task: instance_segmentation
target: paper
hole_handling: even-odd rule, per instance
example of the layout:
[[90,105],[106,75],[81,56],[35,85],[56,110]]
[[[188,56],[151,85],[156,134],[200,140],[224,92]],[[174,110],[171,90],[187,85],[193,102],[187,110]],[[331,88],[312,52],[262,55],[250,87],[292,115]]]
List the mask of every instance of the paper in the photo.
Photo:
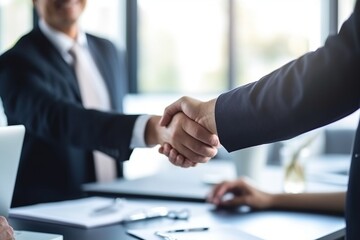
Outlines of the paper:
[[124,206],[119,207],[117,211],[106,212],[103,214],[97,214],[95,210],[110,205],[114,202],[114,199],[102,197],[90,197],[88,198],[50,203],[45,203],[22,207],[14,208],[10,209],[10,216],[18,218],[43,221],[79,227],[88,228],[121,222],[124,219],[135,212],[143,211],[157,207],[161,207],[137,202],[125,201]]
[[63,236],[62,235],[54,234],[43,233],[30,231],[21,231],[17,230],[19,231],[14,231],[15,239],[18,240],[63,240]]
[[[211,227],[206,231],[192,232],[188,232],[168,233],[167,235],[174,239],[179,240],[217,240],[221,239],[232,240],[261,240],[261,238],[256,237],[238,229],[227,226],[218,226],[216,227]],[[163,240],[163,238],[154,234],[159,231],[164,232],[174,229],[179,229],[173,226],[172,228],[152,229],[136,229],[127,231],[128,234],[140,239],[147,240]]]

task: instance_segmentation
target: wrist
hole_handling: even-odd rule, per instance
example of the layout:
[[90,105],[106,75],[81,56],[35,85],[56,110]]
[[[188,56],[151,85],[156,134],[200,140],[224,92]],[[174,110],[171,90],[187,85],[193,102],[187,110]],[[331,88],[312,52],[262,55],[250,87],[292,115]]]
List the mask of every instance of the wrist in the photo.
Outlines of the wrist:
[[159,131],[160,133],[160,127],[159,122],[161,117],[159,116],[151,116],[148,121],[146,125],[145,132],[145,137],[144,135],[145,142],[147,146],[153,146],[159,144],[161,144],[160,138],[159,135],[160,137]]
[[280,201],[280,195],[276,194],[269,194],[271,193],[267,194],[267,200],[265,206],[266,204],[265,208],[276,208],[279,206],[277,206],[279,202],[277,201]]
[[199,119],[199,123],[204,126],[212,133],[217,134],[216,122],[215,121],[215,107],[216,99],[217,98],[213,99],[204,103],[203,106],[200,111],[201,111],[200,115],[203,118]]

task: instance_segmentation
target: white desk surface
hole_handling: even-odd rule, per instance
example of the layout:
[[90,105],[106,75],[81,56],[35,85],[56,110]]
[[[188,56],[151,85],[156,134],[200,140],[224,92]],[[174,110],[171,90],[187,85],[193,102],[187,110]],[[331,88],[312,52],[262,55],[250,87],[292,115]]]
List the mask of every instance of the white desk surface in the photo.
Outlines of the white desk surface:
[[[278,211],[266,211],[248,212],[245,208],[240,208],[238,212],[216,211],[212,211],[208,205],[204,203],[193,203],[194,206],[200,207],[202,213],[195,214],[191,221],[205,223],[212,225],[225,225],[234,227],[263,239],[274,239],[278,240],[285,239],[341,239],[345,233],[345,222],[343,216],[337,216],[324,214],[304,212]],[[168,179],[169,183],[176,180],[187,184],[190,182],[201,184],[209,190],[212,186],[203,182],[210,180],[232,179],[236,178],[233,163],[227,160],[217,160],[194,168],[184,169],[170,166],[167,170],[153,177],[159,179]],[[307,192],[332,191],[346,191],[346,185],[324,181],[321,176],[316,176],[317,173],[332,173],[338,170],[346,170],[350,163],[342,156],[320,158],[309,162],[307,170],[308,175]],[[282,169],[278,166],[267,166],[263,171],[262,177],[258,184],[263,189],[270,192],[282,192]],[[111,183],[107,184],[100,184],[91,185],[101,193],[102,188],[112,184],[116,189],[116,183]],[[166,202],[171,205],[171,200]],[[189,192],[193,191],[190,186]],[[321,164],[324,160],[326,164]],[[189,204],[187,201],[184,206]],[[205,207],[205,214],[203,211]]]

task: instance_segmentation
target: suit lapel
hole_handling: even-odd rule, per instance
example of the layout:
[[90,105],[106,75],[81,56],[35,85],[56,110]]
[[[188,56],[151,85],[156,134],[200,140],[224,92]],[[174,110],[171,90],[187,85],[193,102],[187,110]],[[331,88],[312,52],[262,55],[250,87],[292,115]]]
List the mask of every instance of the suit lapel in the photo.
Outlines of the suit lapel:
[[58,51],[53,45],[45,36],[38,27],[34,30],[34,34],[36,38],[37,46],[40,46],[41,53],[54,68],[56,72],[57,76],[61,76],[60,80],[66,81],[67,83],[73,91],[77,99],[81,102],[81,97],[80,90],[73,67],[66,62]]

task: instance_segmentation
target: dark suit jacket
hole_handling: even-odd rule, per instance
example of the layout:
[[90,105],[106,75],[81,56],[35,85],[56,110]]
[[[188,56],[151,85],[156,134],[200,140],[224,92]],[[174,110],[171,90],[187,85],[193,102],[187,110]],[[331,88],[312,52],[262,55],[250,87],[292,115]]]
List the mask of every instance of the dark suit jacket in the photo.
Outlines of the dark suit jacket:
[[92,151],[96,149],[104,152],[117,159],[119,163],[129,158],[131,152],[129,148],[134,123],[138,115],[126,116],[115,112],[122,112],[122,99],[126,90],[126,75],[124,69],[124,56],[121,56],[113,44],[106,40],[87,34],[89,48],[104,79],[111,97],[111,102],[114,112],[108,113],[92,110],[85,110],[82,105],[79,89],[74,71],[63,59],[58,51],[42,33],[38,27],[19,40],[14,47],[0,57],[0,93],[9,125],[18,124],[25,124],[26,132],[16,184],[12,206],[16,206],[52,201],[82,197],[81,184],[95,181],[95,175]]
[[[217,128],[221,142],[228,151],[291,138],[303,133],[338,120],[358,110],[360,106],[360,5],[359,0],[351,17],[346,21],[337,35],[328,38],[324,46],[297,59],[276,70],[258,81],[238,88],[222,95],[217,99],[215,111]],[[358,126],[356,139],[354,144],[346,208],[347,228],[347,239],[359,239],[360,233],[360,135]]]

